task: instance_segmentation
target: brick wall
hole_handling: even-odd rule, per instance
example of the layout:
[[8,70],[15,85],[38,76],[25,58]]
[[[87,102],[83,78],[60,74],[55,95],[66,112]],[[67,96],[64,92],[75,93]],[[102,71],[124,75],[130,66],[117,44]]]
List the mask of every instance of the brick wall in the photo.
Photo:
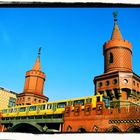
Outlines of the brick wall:
[[[134,127],[140,127],[140,118],[139,120],[140,112],[140,107],[134,107],[124,108],[120,108],[120,110],[116,108],[111,110],[112,109],[105,109],[102,103],[99,104],[98,103],[96,109],[88,109],[91,111],[87,112],[85,110],[81,110],[81,107],[79,106],[76,107],[79,108],[79,112],[77,112],[76,108],[72,111],[70,107],[68,107],[66,108],[67,112],[65,110],[64,119],[63,132],[71,131],[72,132],[78,132],[80,128],[84,128],[87,132],[112,132],[113,130],[113,128],[115,128],[120,132],[127,132],[129,128]],[[99,105],[101,106],[98,106]]]

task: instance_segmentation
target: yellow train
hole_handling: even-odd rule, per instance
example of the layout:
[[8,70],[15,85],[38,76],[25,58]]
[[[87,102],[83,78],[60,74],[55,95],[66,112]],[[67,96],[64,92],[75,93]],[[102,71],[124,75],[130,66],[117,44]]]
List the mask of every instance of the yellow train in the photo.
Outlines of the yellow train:
[[56,114],[63,114],[66,106],[72,106],[72,109],[74,109],[74,107],[76,104],[80,104],[83,110],[86,103],[90,103],[92,104],[92,108],[96,108],[96,103],[99,102],[105,101],[105,104],[107,104],[109,99],[106,99],[106,102],[102,95],[97,95],[95,96],[89,96],[78,98],[63,100],[51,102],[37,104],[29,105],[17,106],[9,108],[2,110],[1,110],[3,119],[4,117],[8,117],[25,116],[30,116],[45,115]]

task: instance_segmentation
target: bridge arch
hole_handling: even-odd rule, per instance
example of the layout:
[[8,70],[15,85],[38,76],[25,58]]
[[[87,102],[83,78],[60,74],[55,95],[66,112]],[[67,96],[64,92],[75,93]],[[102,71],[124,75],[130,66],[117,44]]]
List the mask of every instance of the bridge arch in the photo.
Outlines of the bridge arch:
[[129,128],[128,128],[126,132],[131,133],[140,133],[140,127],[138,126],[133,126]]
[[13,125],[11,129],[10,130],[10,131],[15,132],[19,132],[32,133],[39,133],[43,132],[43,130],[41,126],[37,124],[29,123],[18,123],[14,125]]
[[107,130],[106,132],[115,133],[121,133],[122,131],[116,126],[112,126],[108,129]]
[[87,131],[85,128],[81,127],[79,129],[78,127],[78,132],[81,133],[86,133]]

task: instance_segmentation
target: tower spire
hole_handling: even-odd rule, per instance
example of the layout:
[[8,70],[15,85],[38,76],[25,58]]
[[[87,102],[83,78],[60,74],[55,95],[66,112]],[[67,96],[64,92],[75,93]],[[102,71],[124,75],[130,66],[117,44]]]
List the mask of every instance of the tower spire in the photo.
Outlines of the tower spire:
[[38,50],[38,56],[34,65],[32,69],[32,70],[36,70],[41,71],[40,58],[41,46]]
[[38,56],[40,56],[41,52],[40,54],[41,50],[41,46],[38,50]]
[[123,40],[122,35],[119,28],[117,21],[118,21],[117,16],[118,16],[118,12],[116,11],[113,12],[114,22],[114,27],[112,33],[111,40]]
[[114,22],[118,22],[117,21],[118,12],[116,11],[113,12]]

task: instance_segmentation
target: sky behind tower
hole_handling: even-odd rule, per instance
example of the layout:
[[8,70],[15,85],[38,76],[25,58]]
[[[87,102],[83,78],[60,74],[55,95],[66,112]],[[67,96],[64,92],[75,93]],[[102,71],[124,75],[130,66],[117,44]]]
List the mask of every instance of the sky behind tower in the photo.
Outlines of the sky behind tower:
[[94,87],[93,80],[95,76],[103,74],[104,70],[103,48],[103,44],[110,39],[114,23],[112,14],[114,10],[118,10],[118,24],[123,37],[123,39],[129,40],[132,44],[133,54],[133,70],[136,74],[140,75],[140,26],[140,8],[0,8],[0,46],[1,50],[0,61],[1,66],[0,73],[0,86],[13,91],[20,93],[23,91],[26,71],[31,70],[35,62],[39,47],[42,47],[41,54],[41,61],[42,71],[47,75],[44,88],[44,94],[49,97],[50,101],[55,100],[79,97],[86,96],[94,94]]

